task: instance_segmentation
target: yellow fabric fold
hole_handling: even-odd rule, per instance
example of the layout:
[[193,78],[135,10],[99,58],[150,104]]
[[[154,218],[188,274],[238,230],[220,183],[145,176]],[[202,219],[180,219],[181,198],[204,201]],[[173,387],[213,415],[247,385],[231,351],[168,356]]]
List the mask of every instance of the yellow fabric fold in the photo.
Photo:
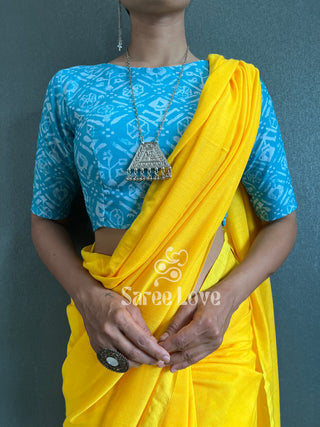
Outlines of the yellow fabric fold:
[[[253,66],[237,60],[226,60],[221,55],[208,55],[210,73],[201,95],[196,113],[168,160],[172,167],[172,179],[152,183],[145,197],[141,212],[123,237],[112,256],[93,253],[94,244],[82,249],[83,266],[107,288],[126,295],[137,303],[150,330],[157,338],[165,331],[181,303],[191,294],[203,266],[215,234],[228,209],[225,247],[202,285],[210,287],[237,264],[232,251],[228,249],[229,241],[238,260],[243,259],[259,227],[245,192],[239,183],[253,145],[259,125],[261,102],[261,90],[258,70]],[[270,281],[265,281],[232,316],[244,327],[229,327],[222,346],[208,358],[191,367],[171,375],[169,369],[143,365],[122,375],[106,370],[98,361],[91,347],[80,316],[72,301],[67,310],[71,331],[67,356],[63,368],[63,390],[66,402],[66,418],[64,426],[168,426],[172,425],[199,426],[221,425],[230,426],[243,412],[243,425],[279,426],[279,404],[276,347]],[[204,402],[212,391],[221,392],[213,414],[202,414],[199,392]],[[246,409],[236,403],[237,399],[250,407],[250,425]],[[203,385],[201,378],[212,377],[210,384]],[[239,416],[230,416],[230,411],[238,411]],[[248,397],[247,402],[242,398],[245,391]]]

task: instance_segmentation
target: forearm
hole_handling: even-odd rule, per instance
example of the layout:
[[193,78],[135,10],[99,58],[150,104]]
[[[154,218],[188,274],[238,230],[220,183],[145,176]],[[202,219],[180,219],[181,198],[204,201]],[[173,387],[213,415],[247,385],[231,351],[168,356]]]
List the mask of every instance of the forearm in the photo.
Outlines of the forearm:
[[294,211],[292,214],[266,224],[257,235],[245,259],[224,279],[217,285],[225,293],[231,294],[236,309],[256,288],[260,284],[274,273],[283,263],[293,248],[296,239],[297,231],[296,215]]
[[81,259],[76,252],[74,245],[66,228],[61,222],[41,218],[32,214],[31,226],[33,243],[42,261],[53,275],[63,287],[73,300],[78,301],[83,298],[86,293],[90,292],[96,288],[101,288],[99,282],[94,279],[82,265]]
[[35,248],[43,262],[68,293],[74,301],[82,316],[93,350],[97,352],[101,348],[117,349],[128,358],[130,366],[138,366],[143,363],[153,365],[159,361],[168,362],[170,358],[169,354],[160,346],[152,335],[138,308],[132,304],[122,304],[126,300],[120,295],[111,291],[106,292],[102,285],[97,281],[83,268],[81,259],[77,254],[67,229],[61,222],[43,219],[32,215],[32,236]]

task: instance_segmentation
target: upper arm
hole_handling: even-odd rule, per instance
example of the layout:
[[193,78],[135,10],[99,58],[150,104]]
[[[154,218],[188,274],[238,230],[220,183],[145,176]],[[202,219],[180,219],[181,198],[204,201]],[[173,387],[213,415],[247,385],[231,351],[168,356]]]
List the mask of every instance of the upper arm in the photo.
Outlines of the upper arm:
[[39,128],[35,163],[32,204],[31,209],[32,213],[40,217],[50,219],[59,220],[67,217],[69,213],[72,201],[79,188],[79,181],[76,168],[74,161],[73,144],[73,131],[68,119],[66,100],[61,79],[61,72],[57,72],[50,81],[45,95]]
[[276,220],[294,212],[297,206],[281,134],[271,98],[264,84],[261,82],[262,98],[260,124],[256,140],[242,178],[243,183],[250,196],[250,200],[258,217],[262,220],[267,222]]

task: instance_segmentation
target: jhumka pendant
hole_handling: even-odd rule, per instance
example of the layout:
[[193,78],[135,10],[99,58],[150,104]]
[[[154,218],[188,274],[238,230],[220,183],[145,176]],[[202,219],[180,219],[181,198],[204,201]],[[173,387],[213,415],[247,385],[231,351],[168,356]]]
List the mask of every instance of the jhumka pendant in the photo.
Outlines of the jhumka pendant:
[[126,179],[130,181],[145,181],[162,180],[171,178],[171,167],[159,146],[157,142],[151,141],[153,142],[141,142],[135,155],[127,170],[127,175]]

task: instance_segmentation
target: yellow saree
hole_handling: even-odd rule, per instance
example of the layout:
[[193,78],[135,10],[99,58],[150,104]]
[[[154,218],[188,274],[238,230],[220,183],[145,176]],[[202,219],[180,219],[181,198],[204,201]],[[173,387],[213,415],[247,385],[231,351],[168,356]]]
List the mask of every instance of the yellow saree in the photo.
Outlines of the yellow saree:
[[[172,167],[172,179],[165,181],[152,183],[145,197],[141,212],[120,242],[112,256],[93,253],[94,245],[82,249],[83,266],[106,287],[122,294],[140,295],[140,310],[151,332],[158,338],[167,329],[181,302],[186,300],[192,291],[203,266],[215,234],[226,212],[228,216],[225,232],[226,241],[216,262],[206,278],[201,291],[211,286],[244,258],[259,228],[259,222],[253,212],[245,191],[239,183],[253,145],[259,125],[261,102],[259,72],[253,66],[237,60],[226,60],[218,55],[209,55],[210,75],[204,87],[194,117],[168,160]],[[172,374],[168,368],[144,365],[122,374],[111,372],[99,363],[91,346],[80,315],[72,301],[67,310],[71,331],[66,360],[63,366],[63,388],[66,404],[66,418],[64,426],[175,426],[280,426],[276,344],[271,289],[269,279],[258,287],[233,315],[222,345],[217,351],[193,366]],[[156,304],[149,296],[159,291],[158,296],[170,293],[170,302],[158,299]],[[164,269],[166,263],[176,268]]]

